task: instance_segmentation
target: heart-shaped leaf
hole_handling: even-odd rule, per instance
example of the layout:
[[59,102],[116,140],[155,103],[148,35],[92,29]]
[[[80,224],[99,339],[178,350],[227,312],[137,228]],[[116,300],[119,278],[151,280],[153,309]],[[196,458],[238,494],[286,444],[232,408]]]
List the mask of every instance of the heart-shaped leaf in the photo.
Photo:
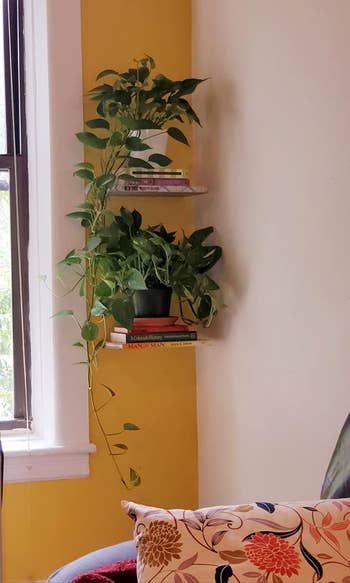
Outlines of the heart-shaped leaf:
[[189,145],[189,143],[186,137],[182,131],[179,128],[175,127],[172,127],[168,128],[167,132],[169,136],[178,141],[187,145]]
[[100,149],[105,149],[107,145],[108,141],[108,138],[100,138],[94,134],[89,132],[80,132],[76,134],[76,135],[79,141],[80,141],[85,145],[93,148]]
[[155,153],[148,157],[149,162],[155,163],[162,167],[168,166],[172,161],[170,158],[162,154]]
[[96,119],[88,120],[86,123],[87,126],[92,129],[107,129],[107,131],[110,127],[109,123],[106,119],[102,118],[94,118]]
[[83,326],[81,330],[81,334],[82,338],[88,342],[91,341],[95,340],[98,334],[98,326],[94,323],[90,321],[86,321]]

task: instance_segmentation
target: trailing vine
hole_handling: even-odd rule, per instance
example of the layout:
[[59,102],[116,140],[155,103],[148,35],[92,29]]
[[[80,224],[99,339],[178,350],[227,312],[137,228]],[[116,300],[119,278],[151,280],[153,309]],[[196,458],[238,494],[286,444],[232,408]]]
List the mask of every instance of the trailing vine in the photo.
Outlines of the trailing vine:
[[[141,134],[144,129],[156,130],[183,144],[188,145],[187,136],[175,125],[185,121],[200,123],[198,117],[186,98],[204,80],[198,79],[188,79],[175,82],[160,74],[150,78],[155,66],[153,57],[148,56],[135,61],[137,65],[120,74],[113,69],[107,69],[98,74],[96,80],[108,77],[109,83],[104,82],[89,91],[90,98],[96,105],[96,116],[86,121],[87,130],[77,134],[78,140],[95,153],[96,163],[86,161],[78,163],[74,174],[85,182],[85,198],[78,208],[66,216],[72,219],[78,219],[85,230],[86,243],[83,248],[70,250],[60,263],[60,267],[69,268],[77,278],[70,291],[77,291],[86,301],[86,320],[80,323],[72,309],[65,309],[54,315],[72,317],[80,332],[80,339],[73,345],[84,350],[87,358],[80,363],[87,365],[88,388],[92,410],[106,447],[122,483],[127,489],[141,484],[141,476],[130,466],[128,478],[123,474],[117,458],[127,453],[128,447],[124,442],[114,443],[115,437],[125,432],[139,430],[138,426],[132,423],[124,423],[120,432],[109,433],[105,430],[101,412],[116,396],[115,389],[103,384],[97,385],[95,375],[100,351],[105,347],[107,333],[107,318],[111,316],[120,323],[130,328],[133,318],[130,290],[145,289],[145,280],[140,271],[125,260],[116,271],[116,262],[122,254],[115,244],[129,245],[129,240],[141,224],[141,215],[121,208],[121,215],[117,218],[108,207],[108,201],[117,177],[123,179],[128,166],[143,168],[152,168],[154,163],[160,166],[166,166],[172,162],[167,156],[153,151]],[[201,301],[199,309],[203,319],[211,320],[217,310],[211,291],[219,287],[212,281],[202,279],[202,284],[208,288]],[[209,263],[215,263],[222,252],[212,246]],[[107,397],[98,404],[96,393],[97,388],[103,389]],[[134,153],[150,150],[148,160],[139,159]],[[153,235],[162,237],[163,231],[153,231]],[[192,311],[195,303],[187,298],[182,301],[190,301]],[[199,247],[205,237],[200,237]]]

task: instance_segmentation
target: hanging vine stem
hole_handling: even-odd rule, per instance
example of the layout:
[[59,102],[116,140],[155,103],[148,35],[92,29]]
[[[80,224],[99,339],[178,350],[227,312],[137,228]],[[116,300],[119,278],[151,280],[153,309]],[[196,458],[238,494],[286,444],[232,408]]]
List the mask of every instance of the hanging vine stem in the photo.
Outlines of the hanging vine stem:
[[122,483],[128,491],[131,489],[124,477],[116,458],[118,454],[114,454],[111,448],[108,438],[107,434],[104,429],[102,422],[100,418],[99,411],[96,406],[94,394],[93,373],[93,365],[90,359],[90,344],[88,341],[87,345],[88,363],[88,387],[91,407],[99,429],[104,441],[108,453],[112,458],[115,468]]
[[[86,341],[86,349],[88,369],[88,386],[91,408],[104,441],[108,453],[112,458],[114,466],[121,481],[125,488],[129,490],[131,489],[124,477],[116,458],[122,454],[114,453],[109,442],[107,433],[105,430],[99,413],[101,409],[105,407],[116,394],[110,388],[104,387],[109,391],[110,398],[104,402],[102,406],[97,406],[94,393],[95,387],[93,371],[97,365],[97,354],[102,349],[105,344],[107,335],[106,318],[102,315],[103,331],[103,338],[102,338],[95,347],[94,341]],[[86,304],[87,320],[91,319],[95,295],[95,291],[97,284],[97,271],[96,260],[93,252],[86,260],[86,277],[88,289],[86,289]],[[96,351],[96,346],[98,347]]]

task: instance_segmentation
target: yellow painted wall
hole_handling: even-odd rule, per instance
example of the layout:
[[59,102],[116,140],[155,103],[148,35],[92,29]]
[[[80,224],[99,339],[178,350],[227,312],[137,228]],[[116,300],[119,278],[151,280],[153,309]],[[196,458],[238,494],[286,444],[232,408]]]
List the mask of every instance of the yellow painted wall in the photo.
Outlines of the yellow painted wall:
[[[171,351],[131,353],[105,352],[101,359],[100,380],[118,389],[118,398],[113,413],[115,426],[124,421],[133,421],[143,429],[138,432],[130,432],[128,440],[130,454],[125,461],[125,468],[131,463],[142,474],[142,485],[131,493],[126,492],[117,479],[110,460],[104,451],[100,437],[92,424],[91,440],[97,445],[98,453],[91,457],[91,476],[86,479],[7,485],[5,490],[3,528],[4,532],[4,583],[12,583],[33,581],[46,578],[49,573],[66,562],[97,548],[131,537],[131,523],[120,511],[120,500],[128,497],[149,504],[169,506],[197,506],[197,442],[196,431],[195,362],[193,350],[188,349],[183,351]],[[151,54],[157,61],[158,69],[172,77],[190,76],[191,64],[191,0],[107,0],[82,0],[82,34],[84,91],[91,87],[98,71],[106,67],[126,68],[132,59],[146,53]],[[113,200],[115,211],[121,203],[131,208],[134,201],[148,222],[155,223],[161,221],[172,227],[189,227],[191,223],[191,204],[187,199],[168,200],[146,199]],[[185,146],[180,145],[170,148],[169,153],[179,165],[190,165],[189,153]]]

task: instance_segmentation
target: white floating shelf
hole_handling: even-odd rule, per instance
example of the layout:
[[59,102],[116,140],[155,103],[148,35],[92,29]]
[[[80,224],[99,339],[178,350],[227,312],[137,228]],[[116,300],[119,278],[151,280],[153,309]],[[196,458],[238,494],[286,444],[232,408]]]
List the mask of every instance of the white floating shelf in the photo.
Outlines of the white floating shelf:
[[173,191],[169,188],[160,191],[156,191],[146,190],[141,192],[139,191],[125,191],[111,190],[110,193],[111,196],[143,197],[188,197],[206,194],[209,190],[203,186],[195,186],[193,187],[189,187],[181,191]]

